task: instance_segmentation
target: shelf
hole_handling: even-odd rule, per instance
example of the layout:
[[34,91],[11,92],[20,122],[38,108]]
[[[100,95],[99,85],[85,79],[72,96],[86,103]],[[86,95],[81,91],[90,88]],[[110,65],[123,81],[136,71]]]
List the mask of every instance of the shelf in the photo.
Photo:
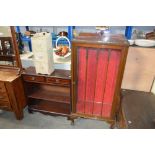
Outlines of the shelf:
[[28,96],[28,98],[39,99],[40,99],[53,102],[68,104],[70,104],[70,93],[60,92],[52,90],[47,90],[42,88],[38,88],[38,89],[31,92],[30,93]]
[[[47,75],[45,76],[47,77],[54,77],[66,79],[71,79],[71,74],[70,70],[55,69],[53,73],[51,75]],[[23,73],[23,74],[30,75],[44,76],[46,75],[40,74],[37,74],[35,69],[36,68],[31,66],[27,68],[26,68]]]
[[55,114],[60,115],[69,115],[70,113],[70,106],[69,104],[65,104],[61,103],[53,102],[42,100],[33,100],[31,99],[29,107],[29,109],[33,111],[37,111],[45,113]]

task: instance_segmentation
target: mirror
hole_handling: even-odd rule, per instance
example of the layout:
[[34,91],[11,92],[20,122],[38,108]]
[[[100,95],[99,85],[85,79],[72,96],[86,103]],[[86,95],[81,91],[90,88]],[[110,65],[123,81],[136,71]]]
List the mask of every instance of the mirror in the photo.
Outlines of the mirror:
[[8,66],[17,67],[19,66],[17,55],[18,57],[18,52],[16,46],[16,39],[14,27],[4,26],[0,26],[0,65],[4,66]]

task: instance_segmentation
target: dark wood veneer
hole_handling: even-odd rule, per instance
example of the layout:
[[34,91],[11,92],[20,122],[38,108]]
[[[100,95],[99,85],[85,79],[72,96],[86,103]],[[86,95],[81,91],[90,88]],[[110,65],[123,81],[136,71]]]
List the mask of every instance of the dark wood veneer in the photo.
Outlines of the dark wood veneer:
[[32,111],[39,112],[40,112],[52,115],[52,114],[55,115],[69,116],[70,114],[70,105],[68,104],[53,102],[45,100],[42,100],[36,99],[34,100],[30,100],[29,103],[30,103],[28,109],[29,107],[29,111],[34,112]]
[[37,111],[46,114],[55,115],[70,116],[71,110],[71,97],[70,93],[71,82],[70,75],[70,71],[66,70],[56,70],[50,75],[48,75],[36,74],[35,69],[34,67],[29,67],[22,74],[24,82],[26,95],[27,96],[28,106],[29,112]]

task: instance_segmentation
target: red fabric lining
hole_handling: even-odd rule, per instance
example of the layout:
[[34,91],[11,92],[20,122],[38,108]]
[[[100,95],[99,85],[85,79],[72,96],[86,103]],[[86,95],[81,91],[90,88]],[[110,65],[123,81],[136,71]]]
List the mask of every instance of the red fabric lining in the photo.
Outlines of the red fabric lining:
[[[120,52],[116,50],[117,51],[113,50],[112,49],[111,53],[108,67],[107,78],[105,91],[103,103],[105,103],[111,105],[113,101],[113,99],[115,88],[117,76],[119,61],[120,63]],[[104,107],[106,106],[103,106],[102,109],[102,116],[106,117],[105,116],[105,111]],[[109,109],[109,113],[111,111],[110,107]]]
[[84,113],[84,108],[85,94],[85,90],[86,74],[86,62],[87,64],[86,59],[86,48],[79,48],[78,61],[78,95],[77,100],[78,98],[77,108],[77,112],[82,113]]
[[[78,94],[77,103],[77,111],[78,113],[82,113],[89,114],[97,116],[110,117],[111,110],[114,93],[115,89],[116,81],[120,59],[121,53],[117,50],[111,50],[111,54],[110,52],[104,49],[99,51],[98,56],[98,62],[97,59],[97,49],[94,49],[88,48],[88,58],[86,61],[86,48],[79,48],[78,59],[78,85],[77,90]],[[108,55],[110,54],[109,63],[108,60]]]
[[105,117],[110,117],[112,105],[104,104],[102,106],[102,116]]
[[87,114],[92,114],[93,112],[93,103],[95,92],[95,88],[96,76],[97,60],[97,50],[92,49],[88,49],[88,55],[87,70],[87,74],[86,89],[86,97],[85,112]]
[[78,101],[77,104],[77,112],[80,113],[84,113],[85,104],[83,100],[83,103],[82,101]]
[[102,107],[103,95],[105,87],[106,74],[107,70],[108,60],[108,51],[106,50],[100,50],[98,59],[97,72],[96,86],[95,91],[94,105],[93,112],[94,115],[100,116],[102,111]]

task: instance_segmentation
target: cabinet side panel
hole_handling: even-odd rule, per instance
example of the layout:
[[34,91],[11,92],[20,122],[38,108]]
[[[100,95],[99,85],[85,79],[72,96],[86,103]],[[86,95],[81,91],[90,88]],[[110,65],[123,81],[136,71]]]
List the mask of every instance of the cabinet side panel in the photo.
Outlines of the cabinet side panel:
[[86,48],[79,48],[78,51],[78,83],[77,90],[78,88],[77,93],[78,93],[77,96],[77,104],[76,108],[78,113],[84,113],[85,96],[85,90],[86,74],[86,67],[87,63],[86,58]]
[[[113,99],[115,88],[117,76],[118,70],[119,65],[120,61],[121,54],[120,51],[116,50],[111,50],[109,61],[108,69],[107,73],[107,77],[105,91],[103,102],[103,104],[107,104],[106,105],[102,107],[102,116],[105,117],[109,117],[110,115],[111,110],[111,106],[109,105],[112,105]],[[104,109],[106,108],[107,110]]]
[[96,85],[95,92],[94,105],[93,110],[93,114],[97,116],[100,116],[102,111],[102,104],[105,87],[106,81],[107,66],[108,64],[108,52],[105,48],[105,50],[100,50],[99,53],[98,59],[97,72]]
[[97,51],[98,50],[89,48],[88,51],[88,55],[87,70],[86,86],[86,97],[85,110],[85,114],[93,114],[93,104],[95,92],[96,76],[97,60]]
[[13,88],[16,98],[18,106],[22,107],[21,108],[21,109],[25,108],[26,104],[27,106],[26,101],[25,93],[24,89],[21,77],[18,77],[13,83]]

